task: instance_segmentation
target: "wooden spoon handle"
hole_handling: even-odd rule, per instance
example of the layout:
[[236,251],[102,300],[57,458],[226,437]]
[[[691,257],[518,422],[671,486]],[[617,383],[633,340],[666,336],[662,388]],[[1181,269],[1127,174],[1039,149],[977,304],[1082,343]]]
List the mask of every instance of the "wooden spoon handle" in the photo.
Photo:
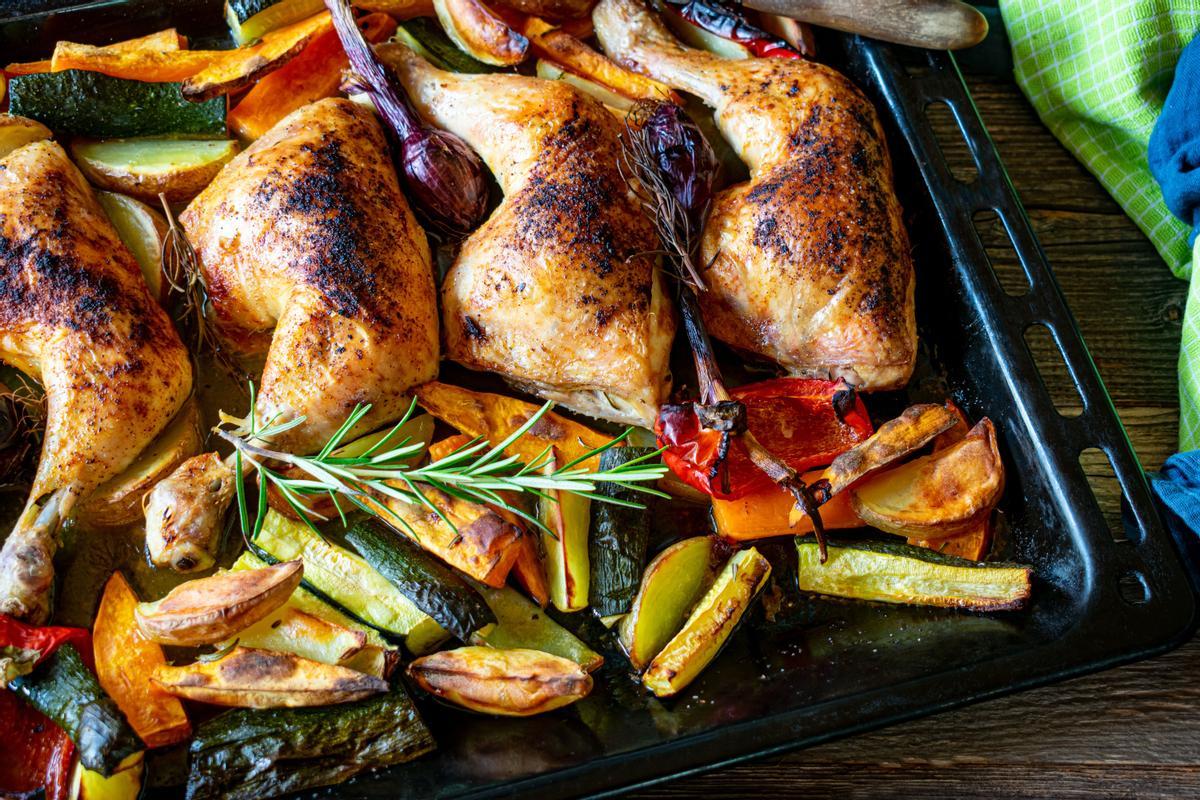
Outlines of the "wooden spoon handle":
[[987,19],[976,9],[959,0],[742,0],[746,6],[765,12],[787,16],[806,22],[848,32],[857,33],[890,42],[933,49],[960,49],[978,44],[988,33]]

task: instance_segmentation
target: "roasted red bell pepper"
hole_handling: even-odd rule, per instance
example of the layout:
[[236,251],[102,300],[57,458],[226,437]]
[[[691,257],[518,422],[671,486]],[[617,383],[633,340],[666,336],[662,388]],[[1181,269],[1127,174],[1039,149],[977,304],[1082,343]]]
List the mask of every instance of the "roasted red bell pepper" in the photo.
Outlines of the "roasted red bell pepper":
[[666,8],[678,14],[686,21],[714,35],[740,44],[756,57],[802,58],[801,54],[784,41],[751,24],[736,10],[718,2],[709,2],[705,0],[668,0]]
[[[763,446],[794,470],[801,472],[829,464],[836,456],[871,435],[873,428],[862,400],[844,382],[784,377],[730,390],[733,399],[742,403],[746,412],[746,427]],[[726,437],[717,429],[702,427],[693,404],[662,406],[654,427],[659,446],[667,448],[662,458],[672,471],[689,484],[713,497],[731,500],[771,488],[772,480],[753,464],[744,443],[736,436]]]
[[[11,691],[0,690],[0,779],[0,797],[23,796],[44,787],[46,800],[64,800],[68,797],[75,747],[65,732],[50,720]],[[88,666],[94,665],[90,632],[80,628],[27,625],[7,616],[0,615],[0,653],[14,654],[23,651],[37,653],[32,657],[38,663],[64,643],[72,643]]]

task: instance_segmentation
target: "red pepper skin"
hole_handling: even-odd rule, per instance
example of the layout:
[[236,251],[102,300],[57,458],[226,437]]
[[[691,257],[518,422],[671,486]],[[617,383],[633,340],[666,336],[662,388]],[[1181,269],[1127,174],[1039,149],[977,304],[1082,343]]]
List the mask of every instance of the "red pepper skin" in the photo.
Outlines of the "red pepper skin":
[[703,0],[686,0],[676,10],[679,15],[692,24],[716,36],[736,42],[746,48],[756,57],[775,57],[799,59],[804,57],[788,44],[749,23],[734,10],[726,8],[718,3],[710,3]]
[[[766,448],[798,472],[828,465],[836,456],[868,437],[874,430],[861,397],[856,397],[841,421],[834,410],[833,397],[848,388],[844,382],[797,378],[781,378],[748,385],[730,391],[733,398],[742,402],[746,409],[747,427]],[[654,426],[658,446],[667,448],[663,455],[664,463],[686,483],[718,499],[733,500],[768,489],[773,482],[752,463],[744,444],[736,437],[732,437],[727,457],[718,465],[721,433],[702,429],[691,405],[663,406]]]
[[[11,691],[0,690],[0,754],[0,797],[31,795],[44,787],[46,800],[64,800],[68,797],[75,750],[74,745],[62,729]],[[86,664],[94,669],[93,649],[90,632],[85,629],[53,626],[31,626],[0,614],[0,645],[39,651],[39,663],[66,642],[73,644]]]

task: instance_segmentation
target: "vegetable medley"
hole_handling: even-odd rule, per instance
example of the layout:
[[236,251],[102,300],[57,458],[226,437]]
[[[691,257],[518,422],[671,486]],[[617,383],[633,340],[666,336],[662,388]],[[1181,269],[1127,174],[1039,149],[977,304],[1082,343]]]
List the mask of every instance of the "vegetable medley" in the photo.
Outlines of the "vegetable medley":
[[[407,415],[378,431],[360,430],[367,406],[356,409],[316,455],[294,455],[269,443],[297,421],[220,418],[218,436],[237,465],[226,553],[204,577],[173,574],[145,581],[146,563],[105,573],[95,606],[83,587],[63,581],[59,600],[86,608],[90,627],[31,625],[0,614],[0,795],[45,790],[46,798],[135,798],[146,778],[147,751],[186,747],[188,798],[265,797],[341,782],[361,771],[418,759],[436,746],[414,702],[431,698],[484,715],[523,716],[555,712],[598,690],[604,638],[617,642],[646,692],[665,699],[682,693],[712,663],[764,590],[989,612],[1020,610],[1030,599],[1031,569],[992,561],[993,515],[1005,487],[998,432],[988,418],[970,420],[953,402],[918,404],[887,420],[846,380],[775,378],[727,389],[689,295],[696,290],[695,220],[709,206],[720,161],[707,142],[722,143],[672,104],[684,98],[658,81],[625,69],[591,45],[587,3],[545,0],[484,6],[477,0],[365,0],[350,6],[318,0],[227,0],[226,13],[234,48],[198,50],[173,29],[101,47],[61,41],[47,60],[5,66],[7,115],[0,117],[0,158],[30,143],[57,137],[87,178],[158,302],[174,308],[177,324],[203,328],[206,297],[173,213],[203,190],[240,150],[306,104],[344,93],[377,110],[390,132],[403,187],[429,229],[448,240],[474,229],[488,212],[490,189],[482,163],[461,141],[424,123],[369,46],[395,39],[441,69],[473,74],[514,68],[575,86],[645,133],[631,172],[647,186],[656,164],[671,162],[646,199],[676,270],[700,396],[661,406],[653,431],[604,429],[524,400],[434,381],[418,387]],[[136,529],[148,490],[203,448],[202,426],[220,400],[190,403],[131,467],[102,486],[80,511],[80,527]],[[810,32],[786,19],[755,19],[706,0],[666,1],[663,14],[683,41],[730,58],[804,58],[813,56]],[[38,391],[16,372],[6,372],[4,469],[27,481],[38,424]],[[784,583],[755,541],[794,536],[797,583]],[[711,527],[665,539],[658,521],[684,508],[705,511]],[[194,338],[211,370],[228,360],[202,331]]]

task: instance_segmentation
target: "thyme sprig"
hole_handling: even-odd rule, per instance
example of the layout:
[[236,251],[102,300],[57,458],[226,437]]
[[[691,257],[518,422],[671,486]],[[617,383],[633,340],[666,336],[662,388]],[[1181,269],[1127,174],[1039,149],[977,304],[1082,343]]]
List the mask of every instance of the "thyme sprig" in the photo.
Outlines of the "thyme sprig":
[[[418,408],[415,399],[401,419],[381,438],[364,450],[344,440],[372,408],[359,404],[316,455],[298,455],[271,448],[269,441],[305,421],[302,416],[283,422],[257,420],[253,411],[246,420],[226,419],[224,424],[238,423],[234,429],[218,427],[218,435],[234,446],[237,503],[242,532],[252,540],[260,531],[267,512],[267,489],[272,486],[300,520],[316,531],[315,523],[330,519],[304,504],[308,497],[327,496],[345,525],[347,506],[377,517],[417,537],[410,525],[387,504],[389,500],[426,507],[457,532],[455,526],[427,496],[425,489],[440,491],[453,498],[502,508],[519,516],[537,528],[554,535],[539,519],[504,499],[503,492],[523,493],[553,500],[552,492],[566,492],[625,507],[641,508],[641,504],[597,493],[598,483],[607,482],[659,498],[668,496],[645,484],[659,480],[667,470],[657,459],[660,452],[649,453],[608,470],[593,471],[581,465],[625,441],[632,432],[632,428],[601,446],[557,467],[550,445],[529,462],[504,452],[530,431],[553,406],[549,401],[508,437],[494,446],[478,436],[440,459],[420,467],[413,464],[426,454],[427,445],[400,432]],[[255,470],[259,483],[257,516],[250,520],[245,474]],[[252,410],[254,406],[254,386],[250,384]]]

